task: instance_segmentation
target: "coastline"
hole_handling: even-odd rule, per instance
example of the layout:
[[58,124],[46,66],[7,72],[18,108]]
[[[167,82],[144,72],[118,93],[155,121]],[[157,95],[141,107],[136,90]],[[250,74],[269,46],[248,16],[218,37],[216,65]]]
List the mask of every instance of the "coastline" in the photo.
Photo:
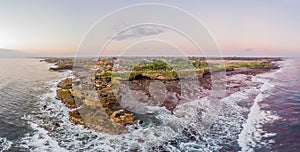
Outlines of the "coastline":
[[261,127],[266,123],[271,122],[280,119],[277,115],[269,111],[266,111],[261,108],[261,102],[266,98],[269,96],[267,92],[273,90],[271,89],[275,87],[274,86],[269,79],[275,74],[281,71],[282,67],[278,64],[279,68],[278,69],[259,74],[253,77],[252,76],[252,81],[256,82],[261,84],[259,88],[259,92],[255,98],[254,101],[253,105],[250,107],[248,115],[246,120],[244,124],[242,125],[243,127],[238,139],[239,146],[241,147],[241,151],[248,151],[255,150],[252,148],[257,146],[257,144],[267,146],[265,147],[270,147],[270,146],[274,141],[270,139],[268,140],[270,141],[262,141],[261,142],[262,138],[267,138],[274,137],[277,133],[267,132]]
[[[195,120],[190,120],[196,112],[194,108],[197,103],[205,102],[207,94],[205,95],[198,101],[182,103],[175,109],[173,114],[169,112],[169,110],[161,106],[155,107],[153,105],[152,110],[159,113],[154,120],[153,118],[145,119],[140,117],[140,115],[136,115],[137,122],[135,124],[123,126],[127,129],[126,133],[115,133],[118,131],[113,131],[107,132],[106,130],[94,128],[90,126],[76,125],[70,120],[69,112],[79,108],[72,109],[68,108],[62,101],[55,99],[50,103],[48,100],[46,109],[44,111],[42,106],[42,113],[51,114],[51,119],[56,119],[52,124],[39,126],[36,130],[44,129],[46,134],[42,133],[43,131],[39,133],[40,135],[44,134],[42,138],[57,141],[57,137],[50,134],[58,134],[55,132],[71,132],[64,135],[65,140],[72,140],[72,138],[79,138],[75,135],[84,131],[84,135],[80,136],[81,138],[85,138],[84,136],[90,140],[92,140],[94,144],[99,142],[102,143],[106,143],[103,146],[97,145],[103,149],[115,147],[116,145],[111,143],[107,140],[103,141],[103,139],[117,140],[120,145],[129,144],[138,145],[141,150],[144,144],[144,150],[149,150],[154,143],[151,139],[157,139],[158,141],[154,145],[165,145],[159,141],[166,141],[176,147],[179,146],[180,141],[178,141],[181,137],[180,132],[173,132],[172,130],[168,130],[166,126],[159,124],[148,129],[148,123],[156,123],[157,119],[159,119],[159,123],[174,124],[180,124],[177,129],[183,129],[184,137],[192,141],[202,141],[199,139],[194,139],[197,134],[189,133],[191,128],[186,128],[184,127]],[[248,81],[252,80],[244,74],[233,74],[227,77],[229,81],[233,80],[229,86],[235,90],[228,94],[223,104],[230,106],[234,106],[234,101],[239,101],[232,97],[244,92],[244,87],[256,87],[257,84],[248,85]],[[84,139],[77,139],[73,142],[67,142],[64,144],[59,143],[59,146],[69,150],[70,149],[69,145],[77,145],[76,142],[79,142]],[[56,84],[53,84],[52,93],[47,96],[52,99],[56,96],[57,84],[62,81],[56,80]],[[201,137],[205,141],[209,140],[211,133],[207,132],[207,133],[201,131]],[[132,148],[125,146],[117,146],[119,150],[133,150]],[[183,115],[182,110],[189,108],[190,112]],[[239,126],[237,118],[232,118],[236,124],[237,129]],[[153,138],[150,139],[143,136],[146,132]],[[138,123],[140,119],[144,120],[143,124]],[[247,83],[241,83],[238,81],[243,81],[247,79]],[[60,80],[64,80],[67,76],[62,76]],[[28,144],[34,146],[34,142],[33,141]],[[187,116],[186,120],[182,120],[185,115]],[[240,87],[240,91],[234,89]],[[246,93],[252,92],[250,90],[245,92]],[[65,71],[70,73],[69,69]],[[229,105],[231,99],[232,105]],[[53,145],[50,147],[55,147],[54,142]],[[222,139],[214,139],[218,141]],[[267,70],[272,72],[272,69]],[[244,118],[238,118],[242,120]],[[225,126],[227,125],[221,124],[219,124]],[[174,141],[173,141],[175,137],[176,141]],[[36,145],[38,147],[41,145]]]
[[[55,137],[51,134],[67,124],[68,124],[67,112],[69,109],[62,103],[58,103],[59,100],[55,99],[56,93],[56,88],[58,83],[70,75],[71,71],[63,71],[58,73],[58,77],[56,79],[52,79],[45,82],[47,87],[46,86],[47,92],[38,97],[40,98],[40,103],[38,115],[26,115],[21,119],[28,120],[29,124],[33,131],[32,133],[26,135],[19,141],[21,142],[20,147],[27,149],[31,149],[34,148],[34,151],[58,151],[65,152],[69,151],[62,147]],[[48,67],[52,67],[55,65],[49,62]],[[59,113],[61,112],[66,114]]]
[[[98,125],[92,125],[96,123],[94,121],[88,124],[84,121],[80,113],[80,108],[86,110],[90,111],[94,110],[83,105],[90,104],[95,105],[96,101],[92,101],[95,100],[90,98],[87,103],[87,99],[83,98],[81,93],[77,92],[72,89],[72,80],[69,75],[69,78],[63,79],[57,84],[58,89],[56,90],[56,94],[57,94],[56,98],[62,101],[67,107],[71,109],[70,114],[69,112],[70,121],[74,123],[74,124],[78,124],[82,125],[86,128],[90,128],[96,130],[113,134],[118,134],[127,132],[127,130],[124,126],[128,124],[132,124],[136,123],[134,114],[129,111],[125,110],[114,110],[110,108],[112,107],[107,107],[110,112],[108,114],[111,118],[107,118],[105,113],[100,114],[97,119],[102,118],[102,124],[105,121],[110,121],[111,126],[107,128],[114,130],[115,131],[111,131],[104,129]],[[258,74],[266,73],[279,68],[276,62],[278,59],[275,60],[267,67],[262,67],[254,68],[250,67],[232,68],[227,68],[226,73],[227,77],[231,77],[234,75],[238,75],[242,74],[250,76],[260,75]],[[230,81],[235,85],[228,85],[226,89],[226,97],[240,90],[240,88],[249,85],[249,82],[239,81],[238,82]],[[53,59],[46,59],[43,61],[56,65],[56,67],[50,67],[49,70],[53,71],[57,71],[62,72],[60,71],[70,70],[70,65],[64,66],[59,66],[59,59],[51,60]],[[208,79],[201,82],[207,83],[210,77],[210,72],[206,71],[201,79],[208,75]],[[168,103],[172,105],[164,105],[170,110],[174,109],[177,106],[170,103]],[[169,81],[174,79],[170,79],[160,78],[156,76],[153,78],[158,80]],[[123,119],[114,118],[117,114],[111,115],[114,113],[121,113],[117,115],[119,118],[122,114]],[[112,97],[106,98],[109,100],[112,100]],[[104,95],[107,96],[107,91],[105,91]],[[205,84],[202,86],[209,86],[209,84]],[[100,107],[103,106],[103,104],[100,104]],[[249,81],[249,78],[245,79]],[[103,85],[108,85],[107,83]],[[102,111],[107,111],[107,109]],[[106,117],[105,119],[102,117]],[[105,86],[102,87],[105,88]]]

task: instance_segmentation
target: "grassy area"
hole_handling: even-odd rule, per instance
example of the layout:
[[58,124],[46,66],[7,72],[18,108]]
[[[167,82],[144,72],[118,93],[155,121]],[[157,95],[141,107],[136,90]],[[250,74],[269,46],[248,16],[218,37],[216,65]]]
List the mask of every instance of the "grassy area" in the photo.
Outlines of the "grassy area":
[[228,68],[234,68],[247,67],[254,68],[263,67],[267,67],[271,65],[269,62],[259,61],[257,62],[237,62],[229,63],[225,64],[225,67]]
[[173,78],[175,79],[182,76],[191,76],[191,74],[198,73],[196,74],[202,77],[203,71],[210,69],[216,70],[223,69],[230,69],[243,67],[256,68],[272,66],[270,62],[277,59],[269,58],[257,58],[235,57],[229,57],[225,58],[225,65],[218,62],[214,62],[214,60],[221,61],[222,58],[210,58],[210,60],[206,60],[205,58],[197,57],[191,57],[187,58],[181,57],[165,57],[161,58],[149,57],[145,57],[141,58],[137,57],[122,57],[120,58],[98,58],[100,59],[92,58],[76,58],[76,62],[71,58],[56,58],[46,59],[50,62],[57,62],[59,68],[63,68],[67,65],[75,65],[88,70],[92,69],[96,69],[94,75],[95,79],[106,79],[110,80],[114,77],[134,79],[133,78],[138,75],[158,75],[169,78]]
[[144,61],[137,65],[133,65],[132,68],[135,71],[146,71],[153,70],[151,71],[158,70],[168,71],[172,70],[172,67],[166,63],[160,60],[154,60],[149,62],[145,61]]
[[159,75],[167,78],[171,78],[176,79],[180,77],[187,77],[197,75],[201,77],[204,71],[209,69],[213,70],[228,69],[239,68],[243,67],[254,68],[266,67],[271,66],[271,61],[273,60],[267,59],[262,59],[256,60],[249,58],[246,60],[226,60],[223,64],[218,62],[208,61],[199,58],[187,60],[183,58],[170,58],[169,63],[172,65],[170,65],[163,61],[155,59],[148,61],[144,61],[138,64],[134,65],[129,69],[123,68],[119,68],[122,70],[117,70],[113,71],[109,70],[105,70],[104,75],[109,78],[116,77],[128,79],[133,79],[139,75]]

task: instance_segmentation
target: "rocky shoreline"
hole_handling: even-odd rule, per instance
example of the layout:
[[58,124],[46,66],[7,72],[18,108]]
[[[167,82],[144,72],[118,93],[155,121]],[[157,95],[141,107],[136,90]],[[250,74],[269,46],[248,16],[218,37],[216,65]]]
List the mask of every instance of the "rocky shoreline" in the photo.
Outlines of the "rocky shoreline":
[[[67,78],[60,82],[57,86],[58,87],[57,92],[57,98],[61,100],[67,107],[75,110],[69,111],[70,120],[75,124],[79,124],[85,126],[86,128],[90,128],[98,131],[105,132],[111,134],[119,134],[127,132],[125,125],[129,124],[133,124],[136,122],[134,114],[124,109],[118,104],[117,100],[113,94],[112,89],[108,87],[107,83],[102,83],[101,85],[97,85],[99,95],[98,99],[93,98],[84,96],[83,93],[77,90],[72,87],[72,78]],[[101,80],[104,81],[104,79]]]
[[[101,59],[96,62],[95,73],[92,80],[81,72],[76,71],[74,74],[75,78],[67,78],[58,83],[57,88],[57,99],[61,100],[67,107],[75,110],[69,111],[70,120],[75,124],[79,124],[92,129],[110,134],[120,134],[125,133],[129,130],[124,126],[143,122],[143,120],[137,120],[135,113],[131,111],[131,109],[119,103],[120,100],[126,92],[122,92],[122,87],[127,83],[139,102],[159,106],[163,106],[171,112],[175,109],[178,104],[185,102],[180,93],[180,82],[176,76],[172,73],[167,75],[159,73],[146,73],[136,72],[134,76],[129,75],[129,79],[125,80],[119,77],[113,78],[110,73],[115,63],[113,59]],[[273,59],[261,63],[256,66],[249,64],[238,67],[234,67],[235,63],[227,67],[226,68],[227,79],[235,75],[255,75],[271,71],[279,68],[276,62],[278,59]],[[151,96],[150,92],[147,88],[150,84],[152,80],[159,80],[165,85],[167,92],[166,100],[160,103],[156,103],[159,98],[159,93],[155,96]],[[226,79],[226,96],[227,96],[237,91],[242,87],[252,85],[250,80],[240,81]],[[48,70],[56,71],[69,70],[72,65],[71,60],[64,61],[67,59],[45,59],[46,62],[52,63],[56,63],[57,67],[52,67]],[[199,86],[199,90],[207,90],[211,89],[211,70],[202,70],[202,74],[198,76],[201,86]],[[90,87],[96,92],[96,96],[90,96],[84,91],[89,89]],[[88,80],[92,83],[86,83],[82,79]],[[207,94],[202,93],[204,97]]]

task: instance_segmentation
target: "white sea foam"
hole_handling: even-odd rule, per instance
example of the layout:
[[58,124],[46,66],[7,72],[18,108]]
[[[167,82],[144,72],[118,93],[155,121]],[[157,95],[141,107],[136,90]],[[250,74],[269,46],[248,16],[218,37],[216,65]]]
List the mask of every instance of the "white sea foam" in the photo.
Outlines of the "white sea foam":
[[9,150],[11,146],[11,145],[14,143],[10,141],[5,138],[0,137],[0,152],[3,152]]
[[268,91],[270,91],[274,86],[275,85],[271,83],[271,79],[274,78],[276,73],[282,71],[280,70],[276,70],[278,71],[257,75],[251,79],[255,82],[263,83],[259,89],[260,93],[255,97],[253,105],[250,107],[250,111],[247,118],[246,122],[242,125],[244,127],[243,128],[240,134],[239,133],[238,143],[241,148],[241,151],[254,151],[254,148],[258,146],[269,146],[267,145],[273,142],[271,140],[267,141],[262,141],[262,138],[267,137],[274,136],[277,134],[273,133],[269,133],[263,130],[262,127],[263,124],[269,122],[279,119],[279,117],[275,115],[271,112],[262,110],[259,104],[262,101],[268,96]]
[[31,123],[30,125],[33,130],[34,130],[34,134],[31,136],[26,137],[22,139],[23,140],[21,141],[26,143],[26,145],[22,145],[23,147],[28,148],[33,151],[39,152],[40,151],[58,151],[62,152],[67,151],[67,150],[59,146],[58,142],[53,138],[48,135],[50,133],[43,128],[39,127],[39,125],[37,124]]

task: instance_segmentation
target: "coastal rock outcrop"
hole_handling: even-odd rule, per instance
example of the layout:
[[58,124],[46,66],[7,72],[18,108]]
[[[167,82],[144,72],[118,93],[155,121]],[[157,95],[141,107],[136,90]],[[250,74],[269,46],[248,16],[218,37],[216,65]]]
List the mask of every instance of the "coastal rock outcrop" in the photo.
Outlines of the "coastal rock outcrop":
[[65,89],[59,89],[56,91],[57,95],[58,99],[59,99],[69,108],[74,108],[78,107],[76,105],[76,103],[74,99],[74,95],[73,97],[69,90]]
[[52,71],[56,71],[71,70],[73,69],[73,59],[71,58],[47,58],[39,61],[44,61],[48,63],[55,63],[55,67],[50,67],[49,70]]
[[74,124],[78,124],[82,125],[87,128],[93,129],[99,131],[114,135],[125,133],[128,131],[125,127],[119,124],[112,121],[111,120],[105,112],[104,110],[99,109],[99,107],[95,107],[87,106],[84,105],[78,109],[69,112],[70,119]]
[[111,114],[110,118],[111,116],[111,120],[120,124],[125,125],[129,124],[133,124],[137,121],[135,121],[135,116],[130,112],[122,109],[120,110],[115,111]]
[[113,62],[107,59],[108,60],[101,60],[96,63],[98,63],[97,72],[95,75],[95,88],[97,92],[101,107],[103,108],[112,121],[122,125],[133,124],[135,123],[135,115],[129,111],[128,111],[121,106],[118,102],[116,95],[114,94],[113,85],[120,83],[116,80],[112,81],[111,74],[112,73],[107,73],[111,70]]
[[[102,70],[97,70],[94,76],[94,80],[87,77],[89,75],[77,75],[77,79],[82,79],[85,81],[73,84],[81,85],[81,89],[73,88],[71,78],[67,78],[58,83],[57,88],[57,98],[61,100],[66,106],[70,108],[74,108],[78,107],[77,109],[69,112],[69,116],[71,121],[75,124],[80,124],[88,128],[91,128],[95,130],[105,132],[111,134],[119,134],[127,132],[125,125],[132,124],[136,123],[135,116],[133,113],[125,109],[118,103],[117,99],[114,94],[112,86],[111,74],[107,74],[107,70],[111,70],[111,61],[108,65],[106,60],[98,62]],[[90,97],[86,91],[86,87],[90,88],[94,88],[98,96],[99,97]],[[80,105],[76,105],[78,99],[82,104]],[[94,82],[88,82],[92,80]],[[114,84],[116,81],[114,79]]]
[[66,64],[64,65],[63,65],[55,67],[50,67],[49,70],[51,71],[55,71],[68,70],[72,70],[73,66],[72,64]]
[[64,89],[71,89],[72,87],[72,79],[71,78],[67,78],[58,83],[57,87]]

